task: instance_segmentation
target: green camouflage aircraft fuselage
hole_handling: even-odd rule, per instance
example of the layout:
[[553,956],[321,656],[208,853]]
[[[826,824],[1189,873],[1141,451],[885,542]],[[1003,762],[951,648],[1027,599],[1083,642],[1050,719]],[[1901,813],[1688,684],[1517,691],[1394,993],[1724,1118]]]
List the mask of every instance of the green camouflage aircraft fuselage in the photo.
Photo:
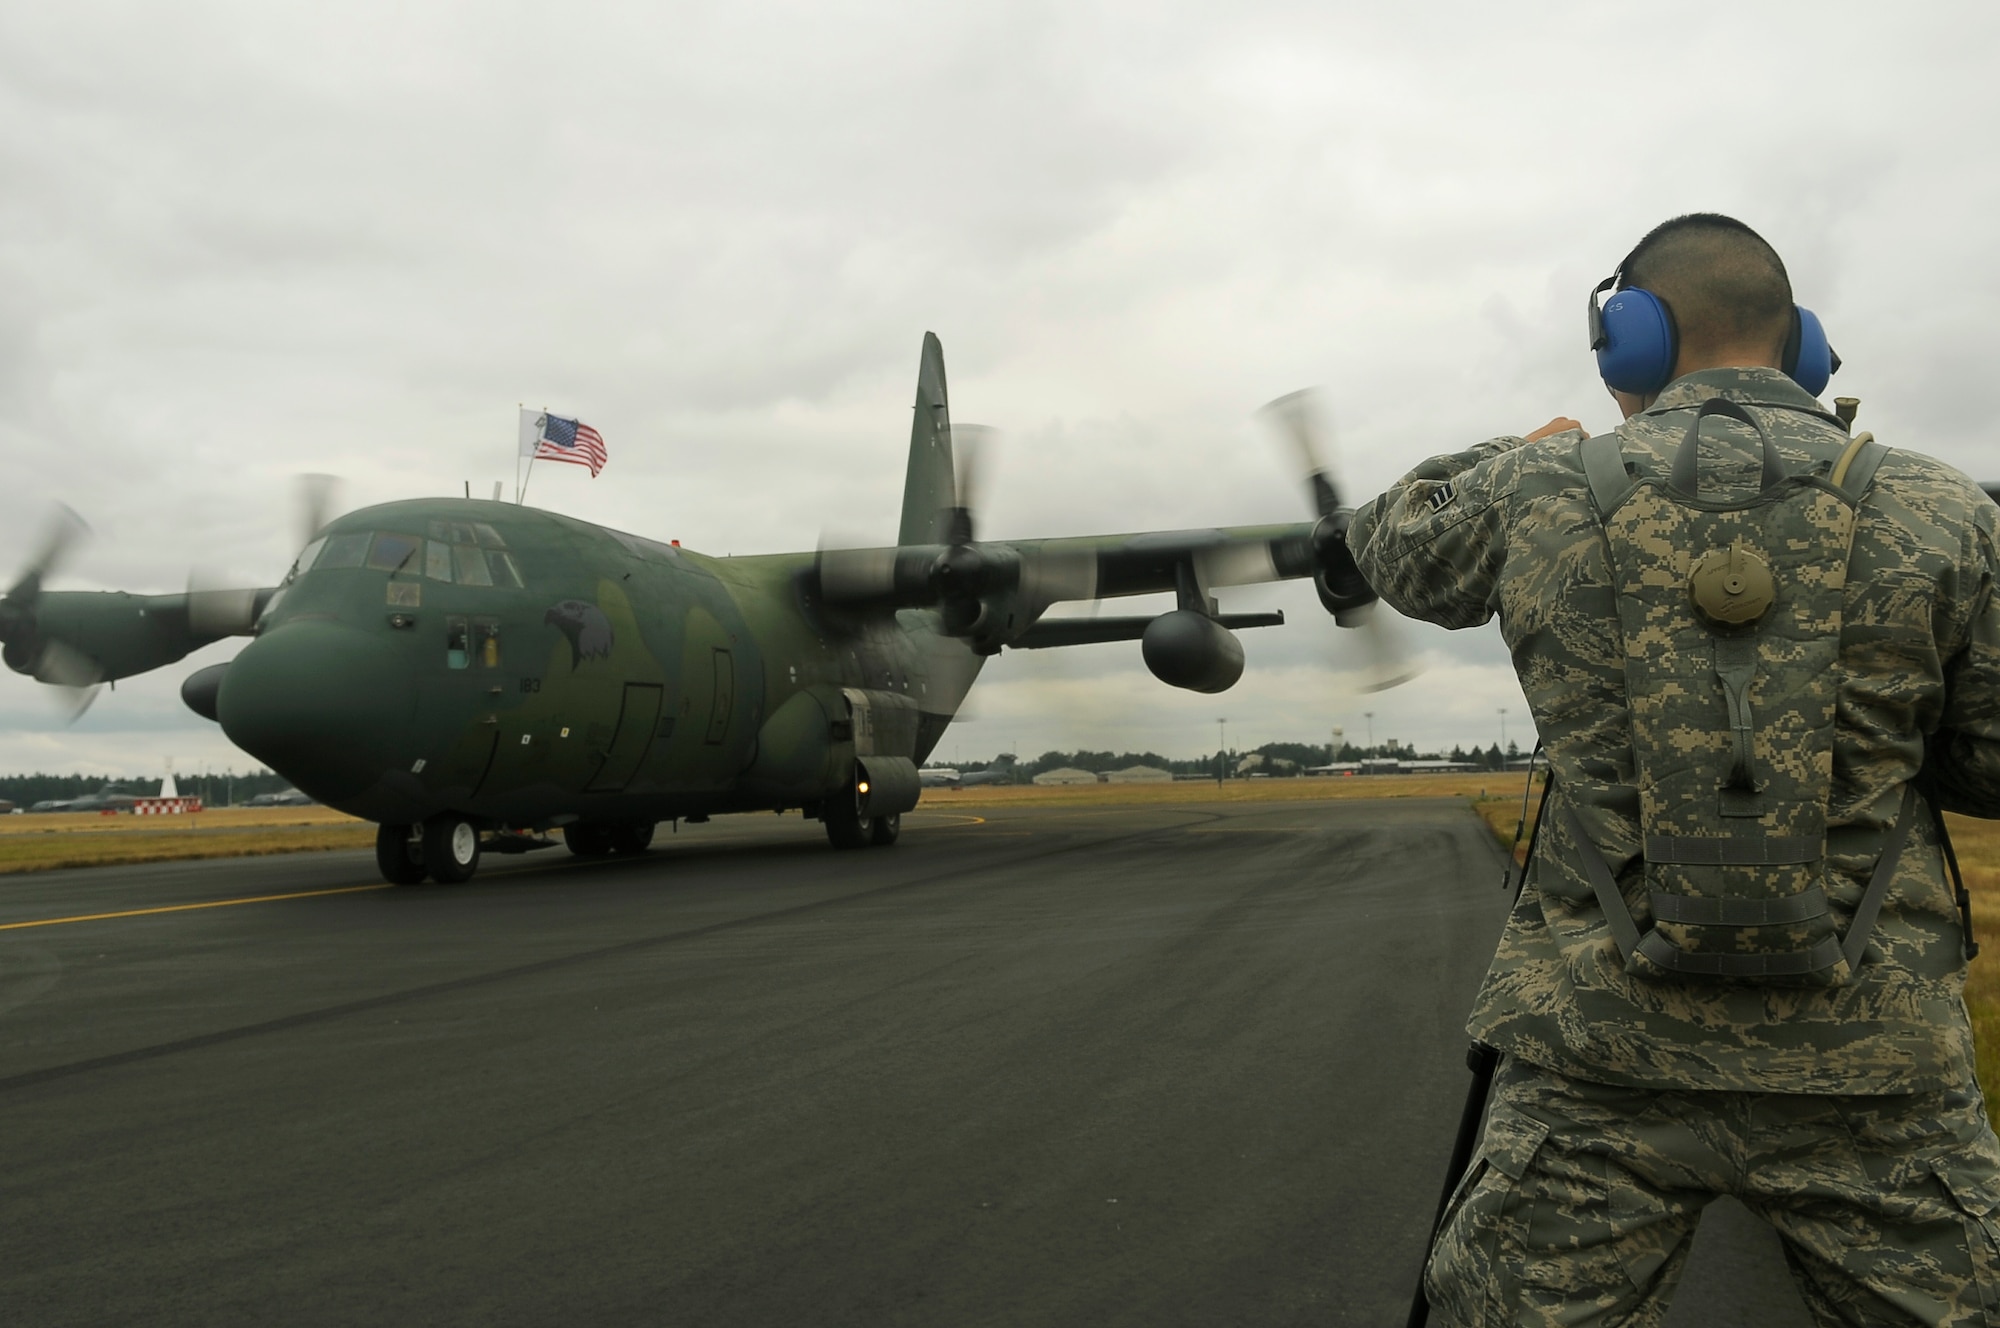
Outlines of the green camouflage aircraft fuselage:
[[718,559],[527,507],[466,500],[427,500],[377,506],[338,519],[264,611],[257,636],[226,668],[219,687],[217,715],[231,740],[324,803],[374,821],[409,825],[452,810],[498,825],[543,828],[568,821],[641,822],[750,810],[808,808],[848,786],[855,758],[876,755],[923,762],[984,662],[966,642],[936,631],[936,611],[912,609],[830,627],[812,593],[813,554]]

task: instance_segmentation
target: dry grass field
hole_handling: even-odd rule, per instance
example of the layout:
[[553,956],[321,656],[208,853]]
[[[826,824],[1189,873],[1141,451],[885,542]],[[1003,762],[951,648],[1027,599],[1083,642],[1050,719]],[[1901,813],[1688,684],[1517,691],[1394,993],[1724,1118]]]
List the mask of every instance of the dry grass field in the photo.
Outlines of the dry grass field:
[[325,807],[215,808],[192,814],[159,817],[81,813],[0,816],[0,874],[73,867],[217,857],[252,856],[372,846],[373,826]]
[[2000,822],[1947,815],[1948,828],[1972,902],[1975,937],[1983,951],[1970,964],[1966,993],[1978,1050],[1978,1074],[1986,1094],[1989,1115],[2000,1117]]
[[[364,848],[373,843],[373,826],[320,806],[252,809],[216,809],[184,816],[152,817],[57,814],[0,816],[0,873],[110,864]],[[1287,801],[1358,798],[1457,797],[1467,799],[1505,845],[1511,840],[1522,813],[1524,781],[1519,774],[1501,775],[1423,775],[1210,782],[1042,787],[1020,786],[925,790],[922,806],[939,810],[1001,805],[1102,806],[1168,803]],[[1981,1083],[1988,1086],[1989,1110],[2000,1110],[2000,996],[2000,823],[1952,816],[1948,820],[1973,903],[1976,932],[1985,952],[1972,963],[1966,992],[1978,1040]],[[1536,808],[1532,796],[1527,807],[1530,825]]]

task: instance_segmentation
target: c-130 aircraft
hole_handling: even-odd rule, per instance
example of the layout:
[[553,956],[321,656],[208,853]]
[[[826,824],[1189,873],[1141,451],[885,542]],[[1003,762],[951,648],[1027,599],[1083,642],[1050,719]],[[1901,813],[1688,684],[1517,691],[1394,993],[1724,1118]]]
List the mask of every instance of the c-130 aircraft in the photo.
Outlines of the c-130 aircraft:
[[[414,499],[365,508],[321,525],[277,587],[164,595],[44,591],[42,584],[81,525],[70,516],[0,602],[0,637],[8,667],[76,691],[161,667],[229,634],[253,638],[233,660],[191,674],[181,695],[241,748],[321,803],[377,823],[377,865],[392,884],[469,880],[483,853],[545,847],[557,827],[577,855],[644,852],[658,822],[734,812],[803,810],[840,849],[892,844],[919,795],[919,773],[989,656],[1001,650],[1138,639],[1151,672],[1173,686],[1214,693],[1235,684],[1244,663],[1233,629],[1282,623],[1282,613],[1225,614],[1215,588],[1311,576],[1324,606],[1347,626],[1364,620],[1375,599],[1345,553],[1346,510],[1314,454],[1305,402],[1297,393],[1271,408],[1306,451],[1316,522],[1032,541],[979,541],[956,477],[941,343],[925,334],[897,546],[719,559],[517,504],[454,498]],[[1174,591],[1178,607],[1158,616],[1043,620],[1054,603]]]

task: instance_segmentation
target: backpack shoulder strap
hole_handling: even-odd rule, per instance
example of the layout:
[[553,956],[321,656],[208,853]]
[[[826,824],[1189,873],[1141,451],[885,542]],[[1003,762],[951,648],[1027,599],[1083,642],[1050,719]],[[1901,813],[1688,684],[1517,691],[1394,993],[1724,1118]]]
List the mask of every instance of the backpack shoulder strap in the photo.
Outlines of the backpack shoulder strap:
[[1875,440],[1872,433],[1864,432],[1855,437],[1837,460],[1828,478],[1830,483],[1857,505],[1861,500],[1889,449]]
[[1579,445],[1579,456],[1599,517],[1609,516],[1637,487],[1625,468],[1618,437],[1614,432],[1585,438]]
[[1840,943],[1851,972],[1858,972],[1867,941],[1882,906],[1917,810],[1919,795],[1914,784],[1907,784],[1895,823],[1885,841],[1870,880],[1856,907],[1847,936]]

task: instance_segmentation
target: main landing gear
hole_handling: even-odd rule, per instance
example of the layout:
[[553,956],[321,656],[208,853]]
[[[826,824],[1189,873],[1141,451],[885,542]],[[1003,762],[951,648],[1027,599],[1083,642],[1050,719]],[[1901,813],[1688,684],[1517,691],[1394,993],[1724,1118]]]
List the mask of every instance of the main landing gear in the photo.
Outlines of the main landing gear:
[[470,879],[477,870],[481,854],[479,829],[464,817],[446,814],[417,825],[379,824],[376,842],[377,865],[386,882],[399,885],[416,885],[428,877],[442,884],[458,884]]
[[[457,884],[468,880],[477,872],[483,849],[504,854],[525,852],[553,846],[554,840],[522,831],[499,829],[483,844],[479,827],[467,818],[449,812],[419,824],[381,824],[377,829],[376,858],[382,878],[393,885],[416,885],[428,879],[444,884]],[[572,853],[582,857],[644,854],[654,837],[654,822],[570,826],[564,828],[564,840]]]
[[855,849],[872,846],[886,846],[895,843],[900,833],[900,813],[862,817],[847,799],[839,799],[826,809],[823,819],[829,841],[836,849]]

